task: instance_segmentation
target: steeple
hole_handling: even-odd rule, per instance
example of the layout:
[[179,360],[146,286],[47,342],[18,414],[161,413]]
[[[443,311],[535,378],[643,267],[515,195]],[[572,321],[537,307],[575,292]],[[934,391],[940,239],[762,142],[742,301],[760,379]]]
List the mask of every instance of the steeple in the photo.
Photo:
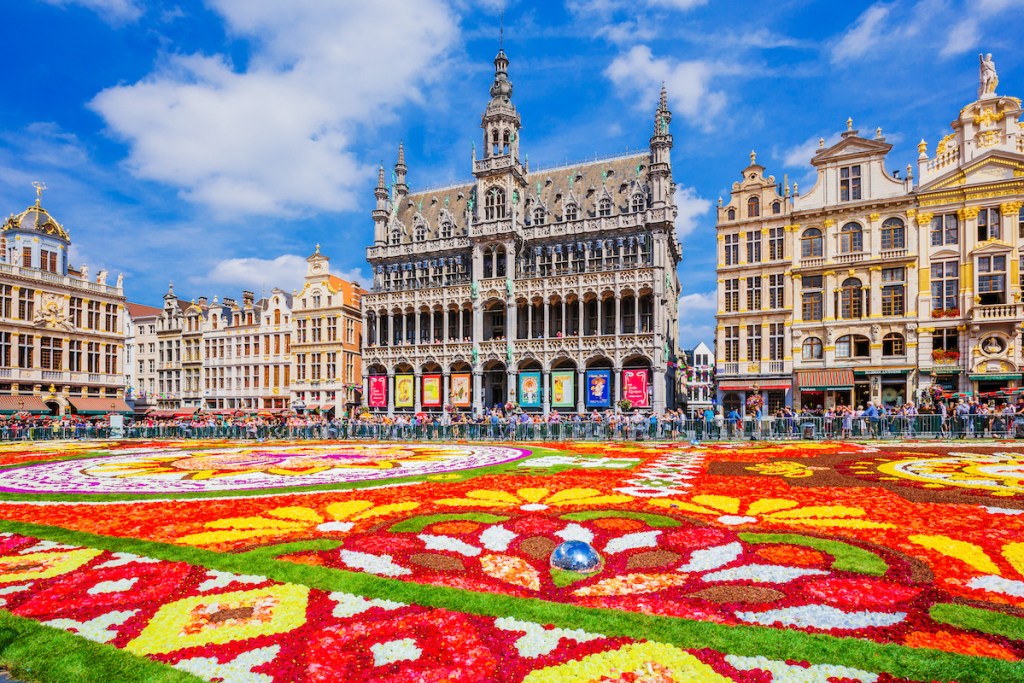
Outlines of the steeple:
[[398,195],[407,195],[409,189],[406,180],[407,167],[405,163],[404,144],[400,142],[398,153],[398,158],[394,168],[396,178],[395,181],[395,189]]
[[494,80],[490,88],[491,98],[482,117],[484,158],[498,156],[511,155],[514,160],[518,161],[520,118],[511,99],[513,87],[508,77],[509,61],[503,49],[499,50],[494,60],[495,70]]
[[376,245],[383,245],[387,239],[386,230],[387,226],[388,210],[387,201],[389,196],[387,188],[385,184],[385,170],[382,162],[379,168],[378,181],[374,193],[376,201],[375,207],[372,213],[375,228],[374,235],[374,240]]
[[672,115],[667,102],[667,88],[662,84],[657,108],[655,113],[654,130],[650,140],[651,162],[649,171],[652,207],[671,205],[674,188],[671,175],[671,150],[673,146],[673,138],[669,130]]

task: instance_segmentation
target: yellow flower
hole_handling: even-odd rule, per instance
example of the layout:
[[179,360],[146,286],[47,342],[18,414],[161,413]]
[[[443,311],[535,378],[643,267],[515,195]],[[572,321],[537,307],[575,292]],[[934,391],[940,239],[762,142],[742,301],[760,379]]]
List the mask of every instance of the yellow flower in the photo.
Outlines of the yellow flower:
[[266,516],[226,518],[207,522],[204,527],[215,530],[188,535],[178,539],[182,544],[203,545],[265,537],[286,536],[302,532],[347,532],[358,521],[411,510],[419,506],[418,502],[407,502],[376,506],[371,501],[357,500],[330,504],[325,508],[326,518],[312,508],[295,506],[277,508],[269,511]]
[[777,498],[760,499],[752,503],[740,515],[741,501],[735,497],[715,495],[696,495],[690,502],[672,499],[653,499],[647,502],[654,506],[698,514],[715,516],[718,522],[728,525],[738,525],[769,522],[789,525],[819,527],[835,527],[859,529],[884,529],[895,528],[893,524],[860,519],[866,514],[863,509],[845,506],[800,506],[799,501]]
[[[969,542],[956,540],[947,536],[939,535],[914,535],[907,537],[911,542],[944,555],[961,561],[984,574],[1000,576],[1003,572],[982,547]],[[1024,541],[1005,544],[1002,548],[1002,554],[1004,558],[1020,576],[1024,577]]]
[[617,494],[603,496],[599,490],[590,488],[575,488],[562,490],[552,493],[547,488],[521,488],[514,493],[498,490],[473,490],[468,492],[464,498],[441,499],[436,502],[442,505],[464,507],[506,508],[515,507],[525,511],[534,511],[545,510],[552,506],[561,507],[588,505],[605,505],[629,502],[634,499],[629,496]]

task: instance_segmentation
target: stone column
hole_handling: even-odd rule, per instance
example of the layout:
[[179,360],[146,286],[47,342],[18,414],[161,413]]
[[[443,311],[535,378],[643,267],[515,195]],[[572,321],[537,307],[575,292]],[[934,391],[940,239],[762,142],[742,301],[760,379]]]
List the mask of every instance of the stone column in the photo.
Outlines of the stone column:
[[442,373],[442,387],[441,391],[442,403],[442,411],[450,402],[450,398],[449,394],[450,390],[450,371],[444,370]]
[[656,413],[663,413],[666,408],[666,375],[664,367],[659,366],[654,368],[652,380],[653,395],[652,408]]
[[369,376],[367,370],[363,369],[361,377],[363,390],[361,393],[361,405],[364,409],[368,407],[368,398],[369,394],[368,379]]
[[546,299],[543,303],[544,315],[544,328],[542,336],[546,338],[550,336],[550,301]]
[[534,306],[532,300],[528,302],[527,313],[527,328],[526,339],[532,339],[533,335],[533,310]]
[[421,369],[417,368],[414,372],[414,412],[418,413],[422,410],[421,399]]
[[421,331],[422,317],[422,311],[416,310],[414,313],[414,324],[413,328],[414,336],[413,340],[414,344],[420,344],[422,339]]
[[550,381],[550,370],[544,369],[542,373],[543,379],[543,391],[542,410],[544,415],[548,415],[551,410]]
[[393,368],[389,368],[387,371],[388,395],[387,414],[393,417],[395,412],[395,377]]
[[597,301],[597,336],[603,335],[603,300],[599,294]]
[[578,297],[578,315],[576,336],[580,337],[584,336],[585,310],[584,299],[582,293]]
[[618,337],[621,333],[622,329],[621,306],[621,293],[616,292],[615,297],[615,301],[614,334]]
[[517,373],[512,371],[510,366],[507,370],[507,378],[506,395],[504,398],[504,402],[508,402],[513,400],[512,397],[515,396],[515,402],[519,402],[518,389],[516,383]]
[[563,338],[567,336],[568,331],[567,326],[567,321],[566,316],[567,312],[566,303],[563,295],[561,299],[561,319],[560,330]]
[[581,369],[577,369],[577,412],[582,413],[585,409],[585,370]]
[[473,398],[473,410],[475,414],[481,412],[483,404],[482,401],[482,371],[475,369],[473,371],[473,386],[472,390]]

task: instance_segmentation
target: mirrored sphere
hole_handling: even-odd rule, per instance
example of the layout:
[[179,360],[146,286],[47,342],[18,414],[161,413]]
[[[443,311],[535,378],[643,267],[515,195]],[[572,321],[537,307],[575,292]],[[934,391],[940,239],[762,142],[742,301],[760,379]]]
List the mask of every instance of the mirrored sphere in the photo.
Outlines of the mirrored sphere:
[[591,545],[582,541],[570,540],[558,545],[551,554],[550,563],[552,567],[568,571],[583,573],[592,573],[600,570],[604,560]]

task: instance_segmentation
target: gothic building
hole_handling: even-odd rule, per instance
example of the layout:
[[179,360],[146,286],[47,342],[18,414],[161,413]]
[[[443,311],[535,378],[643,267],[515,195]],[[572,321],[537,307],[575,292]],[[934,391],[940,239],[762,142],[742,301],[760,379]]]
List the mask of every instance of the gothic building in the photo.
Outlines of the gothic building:
[[648,150],[550,169],[533,169],[522,159],[521,119],[513,103],[507,56],[501,50],[495,59],[495,75],[482,121],[482,154],[478,159],[474,145],[471,182],[429,190],[410,192],[404,155],[401,145],[390,192],[381,169],[375,193],[374,242],[366,251],[374,276],[373,288],[363,299],[363,402],[375,411],[440,411],[444,405],[476,409],[513,401],[528,411],[581,411],[629,400],[634,407],[662,410],[675,404],[672,349],[676,348],[679,246],[674,234],[671,116],[663,89]]

